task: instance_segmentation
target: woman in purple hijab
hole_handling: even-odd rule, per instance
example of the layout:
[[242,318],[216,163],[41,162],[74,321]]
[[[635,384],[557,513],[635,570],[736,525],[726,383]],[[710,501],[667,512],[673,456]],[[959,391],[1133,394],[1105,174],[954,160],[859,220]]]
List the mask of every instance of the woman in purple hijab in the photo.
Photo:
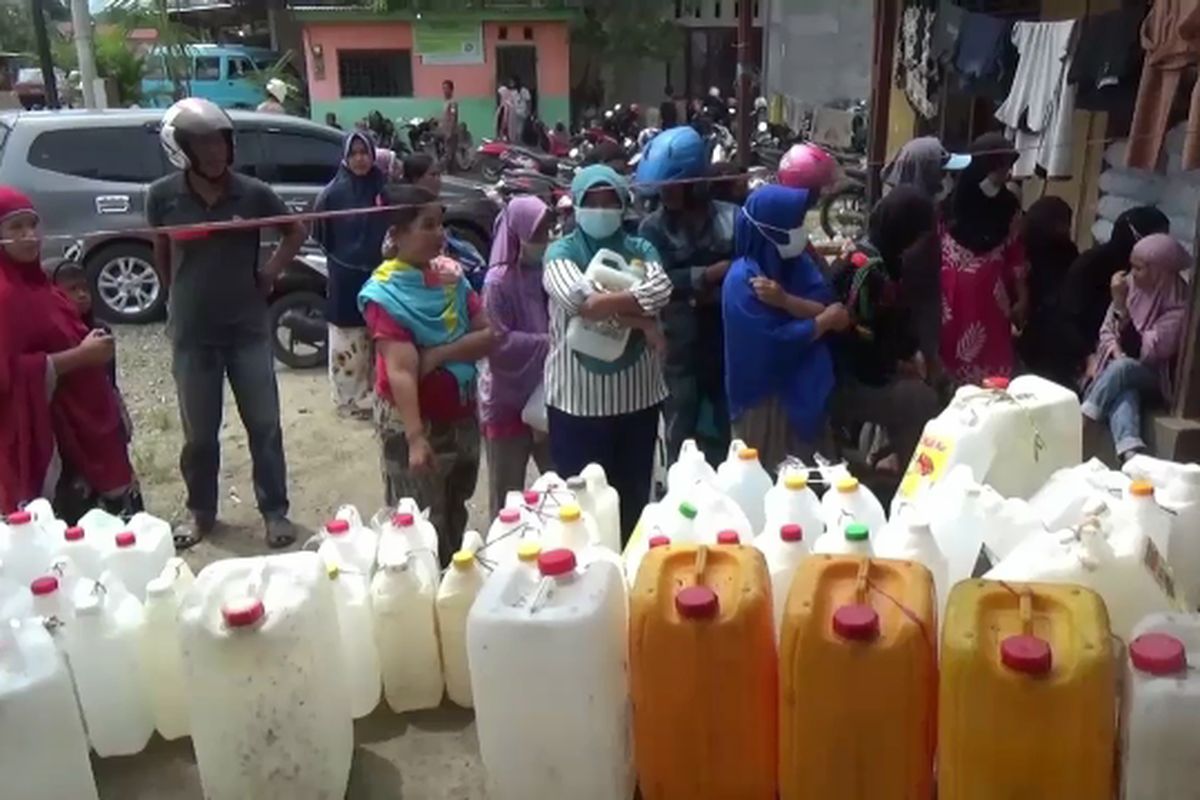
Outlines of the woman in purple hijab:
[[549,444],[544,432],[532,430],[522,419],[522,412],[534,392],[541,386],[549,344],[547,300],[542,284],[542,261],[554,217],[544,202],[533,196],[514,197],[496,220],[489,266],[483,289],[483,303],[496,343],[484,363],[479,382],[479,405],[489,475],[491,516],[495,518],[503,507],[506,492],[523,490],[528,462],[531,456],[541,471],[549,468]]

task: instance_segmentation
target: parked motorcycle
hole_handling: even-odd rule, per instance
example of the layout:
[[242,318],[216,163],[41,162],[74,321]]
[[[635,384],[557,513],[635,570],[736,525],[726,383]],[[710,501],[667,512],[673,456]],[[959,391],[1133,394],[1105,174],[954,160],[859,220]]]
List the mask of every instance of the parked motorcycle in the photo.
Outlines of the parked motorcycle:
[[278,361],[293,369],[313,369],[326,365],[328,357],[327,328],[325,314],[328,273],[325,256],[315,252],[306,252],[298,256],[281,274],[268,301],[269,329],[271,333],[273,354]]
[[819,206],[821,224],[825,233],[832,239],[856,240],[865,233],[869,209],[866,193],[866,171],[860,159],[856,164],[843,164],[843,178],[834,188],[824,193]]

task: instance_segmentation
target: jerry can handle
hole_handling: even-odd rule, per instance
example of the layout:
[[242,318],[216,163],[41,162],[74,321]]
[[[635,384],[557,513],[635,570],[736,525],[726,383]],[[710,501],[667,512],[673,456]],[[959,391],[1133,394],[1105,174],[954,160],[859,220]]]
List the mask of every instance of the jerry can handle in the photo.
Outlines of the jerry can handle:
[[1019,594],[1019,617],[1023,634],[1028,636],[1033,634],[1033,592],[1027,587],[1023,587]]
[[693,582],[695,586],[703,586],[703,577],[707,566],[708,554],[708,547],[702,544],[697,547],[693,568],[694,566]]
[[864,558],[859,562],[855,583],[855,603],[861,605],[867,604],[867,593],[869,586],[870,558]]

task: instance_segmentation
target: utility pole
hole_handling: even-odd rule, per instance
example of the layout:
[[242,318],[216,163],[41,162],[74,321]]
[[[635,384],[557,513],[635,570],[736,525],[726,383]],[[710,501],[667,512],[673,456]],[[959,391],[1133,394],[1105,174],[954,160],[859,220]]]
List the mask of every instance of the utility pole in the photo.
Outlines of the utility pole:
[[52,109],[56,109],[60,107],[52,55],[46,25],[44,9],[44,0],[30,0],[32,19],[41,67],[46,107]]
[[92,21],[88,0],[71,0],[72,23],[80,74],[82,91],[85,107],[93,110],[98,107],[96,95],[97,69],[94,55]]
[[754,99],[751,95],[751,78],[754,65],[752,58],[751,38],[753,31],[753,0],[738,0],[738,55],[737,110],[738,120],[737,143],[740,168],[744,171],[749,169],[751,157],[750,148],[750,130]]

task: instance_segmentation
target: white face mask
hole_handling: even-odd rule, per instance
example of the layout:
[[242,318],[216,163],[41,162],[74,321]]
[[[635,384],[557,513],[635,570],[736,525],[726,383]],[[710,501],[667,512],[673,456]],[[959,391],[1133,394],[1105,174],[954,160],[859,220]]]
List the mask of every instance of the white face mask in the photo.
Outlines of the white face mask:
[[[747,219],[759,229],[763,236],[773,243],[783,259],[791,259],[800,256],[808,247],[809,239],[806,229],[802,226],[791,229],[784,229],[760,223],[743,210]],[[786,242],[781,243],[767,231],[779,234],[785,234],[788,238]]]
[[620,228],[622,224],[623,213],[621,209],[593,208],[581,208],[576,211],[576,220],[578,225],[587,236],[597,239],[605,239],[615,234]]
[[989,198],[994,198],[999,195],[1004,187],[1003,185],[995,181],[991,176],[986,176],[979,184],[979,188],[984,195]]

